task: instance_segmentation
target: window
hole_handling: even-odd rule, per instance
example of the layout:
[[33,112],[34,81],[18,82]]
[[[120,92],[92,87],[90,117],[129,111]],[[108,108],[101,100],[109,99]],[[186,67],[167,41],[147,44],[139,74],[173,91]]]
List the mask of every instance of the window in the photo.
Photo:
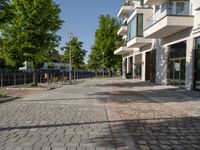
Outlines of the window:
[[138,14],[129,22],[128,27],[128,41],[129,41],[134,38],[136,37],[140,37],[143,36],[143,14]]
[[143,14],[138,14],[137,17],[137,30],[138,28],[137,32],[137,36],[143,36]]

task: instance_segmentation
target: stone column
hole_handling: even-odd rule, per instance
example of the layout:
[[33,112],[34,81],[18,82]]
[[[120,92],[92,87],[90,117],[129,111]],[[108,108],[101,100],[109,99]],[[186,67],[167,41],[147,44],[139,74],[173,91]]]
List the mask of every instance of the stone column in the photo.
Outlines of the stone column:
[[142,55],[142,66],[141,71],[142,69],[142,76],[141,74],[142,78],[142,81],[145,81],[146,77],[145,75],[146,73],[146,52],[143,52]]
[[122,76],[124,80],[125,76],[126,72],[124,71],[126,71],[125,64],[126,66],[125,61],[126,58],[122,57]]
[[125,73],[130,73],[130,57],[128,57],[127,60],[127,72]]
[[157,43],[156,58],[156,83],[159,84],[167,84],[167,79],[168,63],[168,57],[170,49],[170,46],[162,45],[162,41],[160,40],[158,40]]
[[194,78],[194,73],[193,75],[194,69],[194,58],[195,44],[195,40],[193,38],[189,38],[186,42],[187,43],[186,50],[186,68],[185,83],[185,89],[188,90],[193,90],[193,88],[194,82],[193,84]]

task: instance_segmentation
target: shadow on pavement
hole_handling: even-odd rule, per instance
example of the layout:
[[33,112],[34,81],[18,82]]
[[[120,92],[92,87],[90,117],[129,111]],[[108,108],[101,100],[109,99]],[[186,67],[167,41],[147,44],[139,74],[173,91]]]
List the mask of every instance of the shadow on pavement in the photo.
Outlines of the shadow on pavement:
[[[158,149],[172,149],[176,150],[181,149],[200,149],[200,117],[186,117],[182,118],[166,118],[146,119],[124,120],[103,121],[93,122],[72,123],[66,124],[61,124],[39,125],[21,126],[0,128],[0,131],[20,130],[27,129],[55,128],[58,129],[59,127],[76,126],[88,125],[95,124],[100,125],[106,123],[112,124],[112,133],[114,137],[114,141],[110,133],[106,134],[105,132],[87,140],[87,144],[92,143],[101,147],[106,147],[113,148],[117,145],[118,148],[125,147],[124,143],[124,139],[126,139],[127,134],[119,134],[123,127],[119,123],[123,123],[134,141],[137,149],[142,149],[147,148],[155,150]],[[116,142],[116,138],[117,140],[119,142]]]
[[[146,82],[132,82],[128,83],[123,83],[103,84],[96,85],[103,87],[110,86],[117,89],[110,92],[98,92],[92,95],[94,95],[98,97],[103,95],[107,95],[110,96],[110,100],[111,102],[122,103],[128,103],[132,102],[137,103],[159,103],[178,102],[196,101],[200,101],[200,92],[196,91],[187,91],[182,89],[176,88],[171,88],[166,86],[166,88],[159,88],[159,85],[156,85],[152,83]],[[138,88],[139,85],[142,88]],[[99,100],[103,100],[100,97]]]
[[0,104],[14,101],[22,98],[23,97],[9,97],[5,98],[0,98]]

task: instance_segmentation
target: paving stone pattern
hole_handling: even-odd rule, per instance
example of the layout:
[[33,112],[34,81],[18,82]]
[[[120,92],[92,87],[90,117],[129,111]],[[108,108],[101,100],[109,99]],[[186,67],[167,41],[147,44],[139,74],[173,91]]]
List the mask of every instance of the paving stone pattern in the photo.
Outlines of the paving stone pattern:
[[[90,80],[79,85],[67,85],[61,88],[55,90],[47,91],[42,94],[28,96],[22,99],[8,103],[2,104],[0,106],[0,150],[28,150],[30,149],[37,150],[41,149],[46,150],[60,150],[64,149],[71,150],[107,150],[105,149],[111,150],[116,149],[116,143],[112,135],[105,108],[105,103],[107,99],[106,95],[96,97],[94,93],[101,91],[103,89],[94,85],[100,81]],[[103,80],[102,84],[108,82]]]
[[[136,149],[143,150],[199,150],[200,148],[200,92],[190,91],[186,91],[175,87],[167,86],[154,85],[154,84],[136,81],[119,81],[112,84],[113,89],[113,93],[110,99],[110,106],[112,106],[112,112],[114,111],[120,115],[121,120],[123,120],[124,124],[131,135],[136,145]],[[117,125],[116,128],[120,128]]]
[[87,80],[76,85],[65,85],[57,89],[43,92],[38,94],[28,95],[21,99],[7,103],[0,104],[0,150],[92,150],[166,150],[170,149],[175,150],[200,150],[200,92],[187,92],[183,90],[168,86],[159,86],[146,82],[142,82],[135,80],[109,79],[94,79],[92,80]]

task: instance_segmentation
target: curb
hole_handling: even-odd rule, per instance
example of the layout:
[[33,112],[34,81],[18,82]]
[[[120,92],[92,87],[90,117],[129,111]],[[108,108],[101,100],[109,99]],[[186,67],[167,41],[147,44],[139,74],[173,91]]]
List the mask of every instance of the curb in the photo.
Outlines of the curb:
[[0,98],[0,104],[3,103],[9,102],[20,98],[21,97],[8,97],[6,98]]

